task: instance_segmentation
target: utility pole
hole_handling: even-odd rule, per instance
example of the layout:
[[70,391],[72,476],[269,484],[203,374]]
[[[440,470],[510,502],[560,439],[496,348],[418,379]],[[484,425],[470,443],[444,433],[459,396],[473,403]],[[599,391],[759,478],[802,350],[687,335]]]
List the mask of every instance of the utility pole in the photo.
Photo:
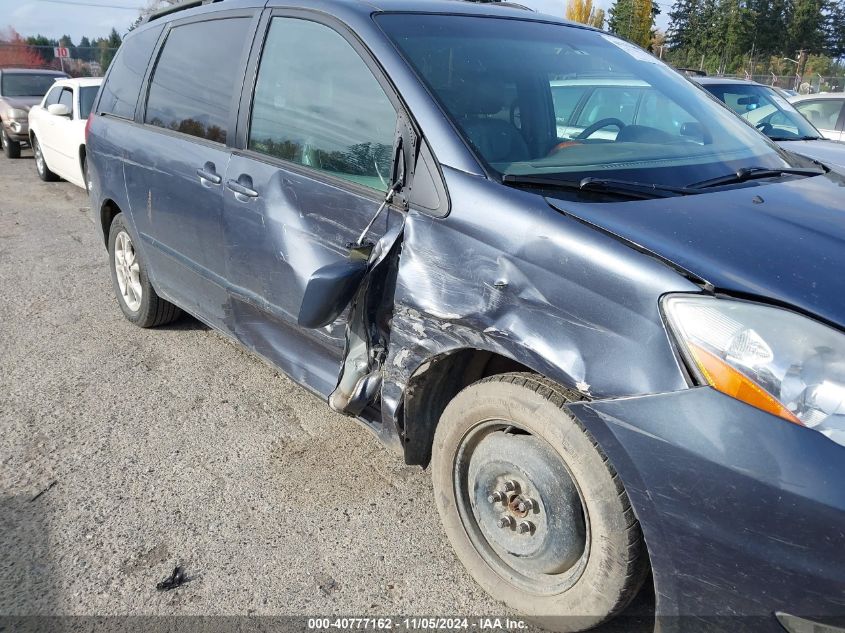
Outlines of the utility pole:
[[798,57],[798,66],[796,70],[796,84],[796,91],[800,87],[800,83],[803,81],[803,77],[805,73],[808,55],[806,49],[800,49]]

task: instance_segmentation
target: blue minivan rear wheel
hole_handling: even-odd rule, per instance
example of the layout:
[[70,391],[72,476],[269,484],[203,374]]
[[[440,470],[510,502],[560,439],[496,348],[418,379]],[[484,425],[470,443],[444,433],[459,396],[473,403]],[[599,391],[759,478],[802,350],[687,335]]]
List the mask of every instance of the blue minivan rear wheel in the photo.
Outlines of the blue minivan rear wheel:
[[110,266],[114,290],[119,305],[127,320],[142,328],[153,327],[168,323],[176,319],[181,313],[179,308],[158,296],[149,280],[142,255],[136,247],[130,232],[124,220],[123,214],[117,214],[111,224],[108,241]]

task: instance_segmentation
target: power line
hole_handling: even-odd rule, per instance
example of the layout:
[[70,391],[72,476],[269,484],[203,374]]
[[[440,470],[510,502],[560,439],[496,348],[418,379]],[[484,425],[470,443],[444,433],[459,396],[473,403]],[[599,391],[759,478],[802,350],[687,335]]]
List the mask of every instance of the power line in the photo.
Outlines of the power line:
[[36,0],[41,2],[45,2],[63,5],[84,6],[102,8],[107,8],[128,10],[140,12],[142,7],[131,7],[120,5],[95,3],[78,0]]

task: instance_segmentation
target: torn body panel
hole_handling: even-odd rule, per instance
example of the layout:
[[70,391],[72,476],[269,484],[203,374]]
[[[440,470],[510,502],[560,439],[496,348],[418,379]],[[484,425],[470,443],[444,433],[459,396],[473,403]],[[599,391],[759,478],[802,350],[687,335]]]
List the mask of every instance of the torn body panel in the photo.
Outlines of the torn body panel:
[[659,297],[666,292],[694,292],[700,289],[665,265],[595,231],[549,207],[539,196],[506,188],[486,180],[446,168],[445,174],[454,209],[445,220],[412,211],[406,220],[395,293],[395,303],[382,397],[384,418],[400,426],[399,412],[413,377],[428,360],[450,352],[469,348],[493,352],[596,398],[675,391],[688,386],[668,338],[658,309]]

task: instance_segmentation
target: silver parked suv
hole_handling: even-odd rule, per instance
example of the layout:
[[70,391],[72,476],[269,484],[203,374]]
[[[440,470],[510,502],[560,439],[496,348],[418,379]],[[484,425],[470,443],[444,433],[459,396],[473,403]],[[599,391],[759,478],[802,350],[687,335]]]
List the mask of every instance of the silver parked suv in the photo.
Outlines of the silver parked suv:
[[30,108],[40,102],[55,80],[67,77],[65,73],[53,70],[8,68],[0,70],[0,140],[4,153],[9,158],[16,158],[20,156],[21,144],[29,144],[28,133],[28,113]]

